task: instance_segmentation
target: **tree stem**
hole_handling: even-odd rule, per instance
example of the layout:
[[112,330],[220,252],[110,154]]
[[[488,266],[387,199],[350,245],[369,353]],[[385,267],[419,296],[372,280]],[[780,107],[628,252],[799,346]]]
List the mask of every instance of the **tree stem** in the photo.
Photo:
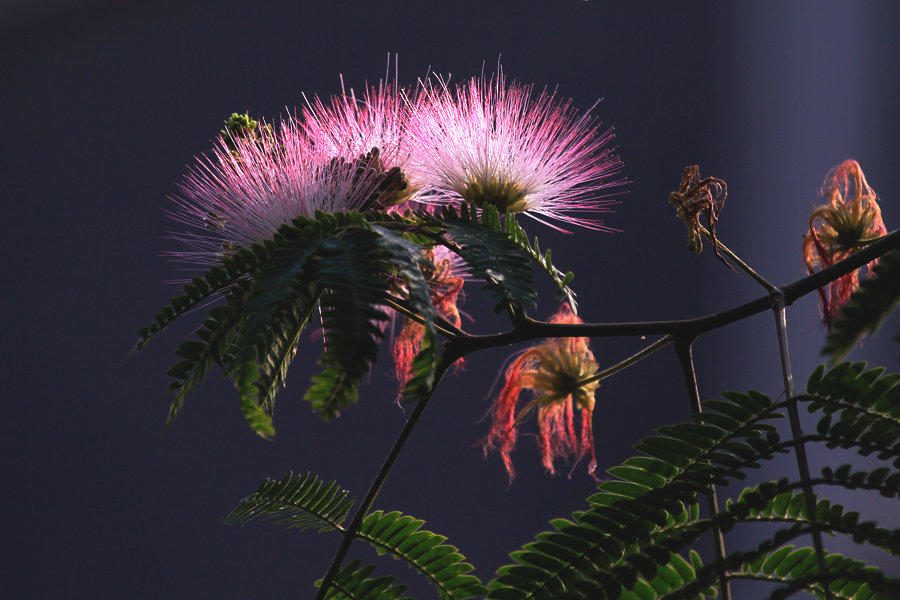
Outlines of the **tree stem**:
[[[435,329],[447,338],[460,337],[464,337],[469,335],[448,322],[441,315],[436,315],[434,325]],[[386,304],[399,313],[416,322],[423,325],[426,323],[426,319],[406,307],[402,301],[397,299],[393,300],[387,299]]]
[[[567,324],[563,323],[547,323],[523,317],[516,328],[504,333],[485,335],[470,335],[452,340],[454,351],[461,357],[477,350],[508,345],[540,338],[559,337],[616,337],[650,335],[684,335],[696,337],[701,334],[771,309],[772,301],[772,292],[747,303],[716,313],[693,319],[643,322]],[[785,306],[790,305],[799,298],[878,258],[889,251],[900,246],[900,231],[895,231],[834,265],[782,287],[778,293],[783,294]]]

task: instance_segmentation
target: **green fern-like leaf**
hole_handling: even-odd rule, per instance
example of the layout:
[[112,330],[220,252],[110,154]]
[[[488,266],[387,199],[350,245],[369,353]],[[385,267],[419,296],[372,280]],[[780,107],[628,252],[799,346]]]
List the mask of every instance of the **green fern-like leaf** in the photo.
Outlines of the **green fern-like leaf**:
[[882,460],[893,458],[896,466],[900,467],[900,413],[900,376],[895,374],[885,375],[883,368],[867,369],[865,363],[845,363],[836,365],[826,372],[823,366],[816,369],[807,382],[807,394],[797,396],[797,400],[807,404],[808,411],[822,414],[817,425],[817,436],[830,447],[852,448],[864,456],[875,454]]
[[210,308],[209,317],[195,334],[195,338],[181,343],[175,352],[182,359],[168,370],[167,374],[173,378],[168,387],[169,392],[174,394],[166,422],[167,427],[172,423],[182,408],[187,397],[205,377],[213,366],[217,364],[224,369],[230,358],[234,343],[243,320],[243,315],[240,309],[245,294],[250,284],[246,281],[241,281],[233,285],[226,296],[226,305]]
[[270,439],[275,433],[271,415],[267,413],[262,405],[258,403],[256,399],[258,391],[261,386],[259,382],[260,376],[253,364],[244,362],[240,364],[232,370],[239,396],[240,408],[247,423],[256,434],[265,439]]
[[696,578],[677,590],[663,596],[661,600],[684,600],[696,598],[701,589],[714,581],[721,570],[727,571],[731,579],[748,579],[781,585],[769,595],[770,599],[785,598],[799,591],[807,591],[819,598],[826,598],[824,591],[827,587],[834,600],[866,599],[871,600],[895,600],[900,581],[888,577],[880,570],[854,559],[835,554],[824,555],[825,572],[819,571],[816,553],[812,548],[804,547],[798,548],[786,543],[805,533],[805,528],[795,525],[781,530],[770,538],[761,542],[753,550],[732,552],[722,560],[717,560],[705,565],[694,563]]
[[445,208],[440,219],[423,215],[429,221],[443,228],[457,245],[455,249],[466,262],[473,276],[484,281],[486,287],[498,300],[495,311],[500,312],[511,306],[521,310],[538,305],[530,263],[521,253],[519,247],[503,229],[495,207],[487,206],[482,209],[480,220],[476,210],[464,204],[459,214],[451,207]]
[[284,384],[289,366],[297,350],[301,335],[313,314],[319,299],[319,289],[312,283],[305,290],[299,289],[294,300],[282,314],[278,326],[271,329],[266,337],[265,351],[257,371],[258,375],[254,382],[256,387],[256,397],[253,403],[261,407],[266,414],[271,415],[274,410],[275,395]]
[[[800,535],[808,523],[801,515],[803,503],[791,503],[789,512],[783,515],[773,515],[770,506],[785,494],[791,494],[788,480],[777,482],[767,482],[743,491],[739,500],[729,502],[724,510],[710,518],[701,518],[696,504],[692,505],[690,511],[671,512],[645,535],[628,537],[616,532],[616,539],[626,542],[622,556],[607,569],[582,570],[582,575],[589,575],[589,581],[581,584],[582,590],[594,586],[586,597],[631,598],[650,589],[654,590],[653,598],[665,597],[690,599],[716,596],[722,564],[718,563],[711,567],[703,567],[697,556],[689,564],[679,553],[687,551],[705,534],[717,527],[722,531],[729,531],[737,522],[763,521],[778,523],[793,520],[801,522],[790,529],[791,535]],[[621,507],[623,500],[607,499]],[[607,523],[607,530],[615,525]],[[747,557],[739,552],[738,557]]]
[[828,336],[822,354],[831,356],[833,362],[839,361],[856,346],[866,333],[875,333],[881,326],[886,318],[900,303],[900,249],[895,249],[882,256],[877,264],[872,270],[872,275],[861,281],[859,287],[851,296],[847,304],[843,307]]
[[[381,323],[388,319],[382,307],[398,294],[403,293],[414,309],[431,325],[435,316],[427,282],[418,267],[420,257],[418,251],[387,230],[354,228],[343,230],[338,236],[327,239],[320,244],[315,276],[317,284],[325,290],[321,300],[323,324],[327,344],[325,354],[320,361],[323,371],[315,377],[306,397],[325,420],[332,418],[356,400],[357,385],[378,356],[378,342],[382,336]],[[406,288],[405,292],[389,279],[390,275],[402,277]]]
[[[354,536],[371,544],[380,555],[388,554],[407,563],[420,572],[433,584],[443,598],[457,600],[482,595],[486,592],[478,578],[470,574],[473,569],[455,547],[444,543],[447,538],[422,529],[423,521],[395,512],[385,514],[379,510],[366,516]],[[325,531],[334,530],[346,531],[341,525],[354,503],[348,492],[340,488],[336,482],[325,483],[309,473],[298,475],[290,473],[279,481],[267,479],[259,487],[256,492],[242,501],[225,519],[225,523],[246,523],[255,519],[273,520],[292,529]],[[367,567],[364,574],[356,565],[342,570],[346,577],[338,575],[335,580],[337,586],[336,591],[353,598],[379,598],[383,597],[366,595],[377,589],[380,594],[392,588],[398,594],[403,592],[389,586],[393,579],[378,578],[370,579],[372,568]]]
[[[815,518],[811,520],[802,482],[767,482],[746,490],[713,517],[700,518],[697,501],[710,484],[726,485],[790,446],[767,421],[784,410],[784,403],[776,404],[759,392],[723,394],[723,400],[705,402],[705,413],[695,416],[696,422],[664,427],[635,447],[646,453],[610,470],[617,479],[600,483],[599,493],[589,497],[590,509],[573,514],[573,520],[558,519],[552,522],[556,531],[546,532],[511,557],[517,563],[503,568],[489,585],[490,598],[555,598],[559,597],[692,599],[709,596],[724,572],[730,578],[746,564],[762,565],[767,562],[774,573],[777,558],[787,554],[787,544],[815,527],[827,533],[845,535],[857,542],[877,546],[896,557],[900,551],[900,531],[885,529],[821,498],[815,502]],[[846,363],[826,372],[820,368],[809,380],[810,395],[797,397],[830,419],[821,423],[817,436],[830,445],[857,447],[863,454],[878,451],[881,458],[896,458],[900,448],[895,416],[897,378],[861,364]],[[775,522],[784,526],[765,542],[749,550],[738,550],[707,565],[693,560],[694,576],[686,572],[680,581],[672,575],[678,556],[715,528],[726,533],[738,523]],[[863,582],[869,591],[892,594],[894,582],[879,572],[863,576],[844,560],[828,556],[827,569],[786,580],[776,595],[803,589],[815,592],[829,586],[842,591],[847,581]],[[892,497],[900,487],[900,473],[888,467],[854,473],[848,465],[834,471],[827,470],[813,484],[827,483],[873,490]]]
[[[669,560],[664,564],[659,565],[657,574],[649,580],[640,576],[631,590],[621,590],[621,600],[655,600],[666,594],[685,586],[695,579],[695,565],[677,554],[671,554]],[[696,594],[692,600],[700,600],[717,596],[717,591],[712,588]]]
[[[688,547],[712,527],[712,521],[699,521],[698,498],[714,483],[718,484],[745,477],[745,472],[778,451],[781,442],[774,427],[767,421],[779,416],[779,407],[763,394],[751,392],[747,394],[728,393],[725,400],[706,402],[704,413],[696,416],[696,422],[667,427],[635,446],[646,455],[632,458],[609,472],[619,478],[599,484],[599,492],[589,498],[589,509],[573,514],[573,521],[557,520],[552,523],[556,530],[539,534],[536,540],[511,556],[516,564],[501,568],[489,587],[489,598],[516,599],[554,598],[566,594],[580,594],[584,597],[617,598],[626,591],[637,591],[641,580],[648,584],[674,569],[675,553]],[[709,586],[701,583],[694,592],[695,596]],[[731,516],[724,515],[720,524],[727,525]]]
[[900,581],[890,579],[875,567],[867,565],[861,561],[836,554],[827,554],[824,558],[826,573],[819,573],[814,549],[806,547],[796,548],[792,545],[787,545],[749,561],[744,561],[736,571],[744,578],[783,585],[771,594],[769,598],[784,598],[800,590],[808,590],[819,598],[825,598],[826,588],[834,600],[868,599],[873,600],[891,600],[897,598],[900,591]]
[[880,495],[887,498],[900,497],[900,470],[896,470],[889,467],[880,467],[871,471],[859,470],[854,470],[852,465],[847,464],[834,468],[827,466],[822,468],[822,481],[827,484],[838,485],[850,489],[877,490]]
[[470,574],[473,569],[455,547],[443,543],[446,537],[421,529],[424,522],[397,512],[386,513],[375,511],[365,517],[356,536],[361,539],[369,542],[379,554],[389,553],[407,562],[426,576],[439,592],[442,598],[461,599],[483,595],[485,590],[478,578]]
[[138,340],[132,352],[142,350],[150,340],[176,319],[208,299],[222,293],[254,273],[260,262],[267,256],[268,250],[264,244],[256,244],[224,257],[222,264],[212,267],[201,277],[194,277],[191,282],[184,285],[183,293],[173,298],[168,306],[164,307],[155,317],[154,322],[140,328]]
[[326,483],[308,472],[300,475],[289,473],[280,481],[266,479],[252,495],[244,499],[225,519],[225,524],[244,523],[254,519],[269,519],[293,529],[326,531],[341,528],[341,524],[356,501],[350,497],[348,491],[341,489],[335,481]]
[[[807,384],[807,395],[839,400],[844,404],[875,411],[882,414],[900,417],[900,409],[894,411],[900,403],[900,374],[885,374],[885,369],[880,367],[868,369],[866,362],[846,363],[836,365],[826,372],[824,366],[819,366],[810,377]],[[813,410],[820,408],[814,405]]]
[[263,437],[272,436],[271,415],[275,392],[283,382],[288,363],[293,355],[299,335],[315,303],[307,285],[306,294],[298,293],[296,282],[322,228],[320,224],[305,218],[282,227],[273,238],[240,250],[224,258],[221,266],[214,267],[202,278],[185,287],[192,304],[176,298],[170,308],[158,315],[156,327],[141,333],[144,342],[181,314],[201,300],[226,289],[225,304],[209,309],[209,317],[193,339],[183,342],[176,351],[181,360],[167,372],[173,379],[168,388],[174,395],[166,425],[171,423],[189,396],[215,363],[233,377],[240,396],[240,406],[252,428]]
[[[222,266],[213,267],[205,277],[186,286],[186,294],[161,312],[154,325],[143,330],[139,346],[198,301],[224,291],[225,304],[209,309],[209,317],[194,338],[181,344],[177,350],[180,361],[167,372],[174,379],[168,388],[175,394],[167,423],[173,420],[189,395],[216,364],[234,381],[246,420],[261,437],[273,436],[272,417],[276,393],[283,387],[289,366],[296,353],[300,339],[318,305],[322,308],[325,351],[320,363],[324,370],[316,377],[306,397],[327,420],[354,401],[358,384],[376,358],[386,314],[383,308],[396,300],[421,317],[432,341],[435,310],[431,302],[430,288],[419,264],[424,260],[420,247],[404,238],[412,224],[408,219],[387,215],[348,213],[329,214],[317,213],[314,219],[299,217],[281,227],[272,238],[224,257]],[[429,386],[436,360],[434,342],[424,348],[414,384]]]
[[283,383],[287,369],[296,349],[300,335],[315,307],[321,292],[315,281],[313,259],[327,235],[332,234],[335,228],[332,223],[298,219],[289,225],[284,225],[270,243],[269,259],[260,266],[240,308],[245,320],[233,350],[234,359],[228,370],[238,391],[241,407],[249,423],[257,432],[269,434],[270,426],[265,418],[271,416],[276,392]]
[[404,284],[399,287],[392,288],[392,292],[400,294],[402,299],[406,302],[408,308],[425,320],[426,327],[430,328],[436,313],[431,300],[431,287],[420,267],[424,260],[421,247],[408,241],[399,235],[386,228],[372,225],[372,229],[379,235],[379,245],[385,264],[389,266],[392,277],[402,280]]
[[551,253],[549,249],[542,254],[537,237],[531,242],[526,231],[518,224],[513,213],[507,213],[504,218],[504,229],[512,241],[538,263],[551,278],[557,286],[557,301],[568,303],[577,315],[577,305],[575,292],[568,285],[575,276],[572,272],[564,273],[554,266],[551,260]]
[[[800,482],[790,483],[785,479],[778,482],[769,482],[743,490],[738,500],[728,502],[724,511],[714,518],[720,521],[728,519],[742,523],[757,522],[811,524],[807,511],[807,503]],[[859,522],[859,513],[845,510],[842,505],[836,504],[825,498],[815,500],[815,522],[826,533],[849,536],[855,543],[868,543],[896,556],[900,556],[900,531],[880,527],[873,521]],[[826,476],[812,483],[827,483],[855,487],[848,484],[848,479],[829,473],[831,477]],[[849,478],[862,480],[856,487],[867,489],[878,489],[878,485],[865,483],[865,478],[872,477],[870,473],[862,472],[862,478],[855,473]]]
[[[324,596],[326,600],[414,600],[410,597],[401,597],[406,590],[406,585],[393,585],[394,578],[389,576],[371,576],[375,569],[374,565],[361,566],[360,561],[354,561],[338,571],[331,585]],[[321,580],[316,585],[321,586]]]

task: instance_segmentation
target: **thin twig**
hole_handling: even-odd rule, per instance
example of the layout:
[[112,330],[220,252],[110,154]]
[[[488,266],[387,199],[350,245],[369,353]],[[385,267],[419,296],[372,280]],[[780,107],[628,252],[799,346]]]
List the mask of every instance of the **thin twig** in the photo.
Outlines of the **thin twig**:
[[752,278],[763,286],[769,292],[773,291],[777,288],[764,278],[747,264],[716,238],[713,238],[712,234],[705,228],[701,226],[699,231],[714,243],[730,260],[736,264]]
[[[698,385],[692,355],[692,348],[693,338],[680,337],[675,340],[675,349],[683,374],[692,412],[698,414],[702,413],[702,406],[700,401]],[[718,521],[713,520],[713,538],[715,554],[717,559],[724,561],[726,557],[723,532]],[[713,519],[719,512],[716,485],[710,483],[707,495],[710,518]],[[721,596],[722,600],[732,600],[729,581],[724,569],[718,572]]]
[[[448,338],[463,337],[469,336],[465,332],[454,326],[439,315],[436,315],[435,320],[433,324],[436,330]],[[387,299],[386,304],[398,312],[410,319],[422,325],[426,324],[425,318],[406,307],[402,300],[394,299]]]
[[666,336],[657,341],[622,361],[608,368],[582,380],[578,381],[575,385],[579,387],[593,382],[602,380],[611,376],[640,361],[673,341],[673,336]]
[[[817,566],[822,575],[826,574],[825,552],[820,528],[816,514],[816,503],[812,488],[810,471],[805,446],[802,440],[803,435],[796,401],[794,397],[793,382],[786,330],[786,321],[785,300],[783,294],[777,292],[773,294],[775,320],[780,353],[787,407],[796,458],[802,484],[807,514],[811,527],[811,534],[816,555]],[[825,597],[830,600],[833,596],[826,585],[825,590]]]
[[433,395],[442,378],[453,361],[449,361],[442,357],[436,368],[433,382],[430,390],[423,398],[419,400],[372,483],[351,522],[343,532],[343,540],[329,567],[322,581],[315,599],[320,600],[324,599],[360,527],[362,522],[375,500],[410,435]]

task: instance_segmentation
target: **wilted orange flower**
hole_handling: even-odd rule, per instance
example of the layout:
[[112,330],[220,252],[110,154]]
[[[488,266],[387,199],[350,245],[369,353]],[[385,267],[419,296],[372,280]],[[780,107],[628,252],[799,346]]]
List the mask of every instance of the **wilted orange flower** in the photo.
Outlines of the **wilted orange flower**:
[[[454,274],[453,261],[454,254],[442,246],[424,251],[425,256],[434,266],[433,270],[429,269],[424,274],[431,287],[431,300],[438,313],[451,324],[458,328],[461,326],[461,319],[457,304],[464,282],[463,278]],[[421,347],[425,331],[424,326],[416,321],[406,318],[399,334],[394,340],[393,353],[397,378],[400,384],[401,392],[409,380],[411,363]]]
[[[846,160],[829,172],[821,189],[822,196],[828,200],[828,204],[816,208],[810,216],[808,233],[804,234],[803,249],[804,260],[810,275],[817,269],[826,268],[856,252],[864,246],[887,233],[874,190],[869,186],[859,165],[855,160]],[[830,329],[841,308],[859,284],[859,268],[819,290],[823,323]],[[866,268],[870,270],[878,261],[872,261]]]
[[[484,450],[499,450],[511,480],[515,475],[511,458],[516,443],[519,425],[530,412],[537,411],[542,462],[546,469],[555,475],[554,460],[574,456],[573,467],[586,453],[589,457],[588,470],[592,475],[596,467],[591,420],[599,382],[579,383],[595,374],[598,367],[586,337],[550,338],[519,355],[506,370],[506,382],[491,411],[493,423],[482,444]],[[576,324],[584,322],[572,312],[568,304],[564,304],[550,322]],[[523,390],[530,390],[535,397],[517,412],[518,400]],[[576,434],[575,421],[576,410],[580,410],[580,432]]]

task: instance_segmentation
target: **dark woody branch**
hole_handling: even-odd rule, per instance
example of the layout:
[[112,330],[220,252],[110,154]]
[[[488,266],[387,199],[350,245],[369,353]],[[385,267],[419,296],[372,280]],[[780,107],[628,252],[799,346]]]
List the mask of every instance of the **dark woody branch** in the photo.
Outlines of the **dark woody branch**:
[[887,235],[847,258],[814,274],[781,287],[766,295],[736,307],[702,317],[683,320],[613,323],[555,324],[538,321],[526,317],[520,320],[518,327],[508,332],[488,335],[468,335],[464,337],[454,337],[445,342],[445,353],[454,359],[480,349],[503,346],[541,338],[554,337],[619,337],[653,335],[672,335],[691,338],[720,327],[771,309],[775,302],[775,296],[783,294],[785,305],[791,305],[794,301],[819,288],[826,285],[882,256],[892,249],[900,247],[900,229]]

